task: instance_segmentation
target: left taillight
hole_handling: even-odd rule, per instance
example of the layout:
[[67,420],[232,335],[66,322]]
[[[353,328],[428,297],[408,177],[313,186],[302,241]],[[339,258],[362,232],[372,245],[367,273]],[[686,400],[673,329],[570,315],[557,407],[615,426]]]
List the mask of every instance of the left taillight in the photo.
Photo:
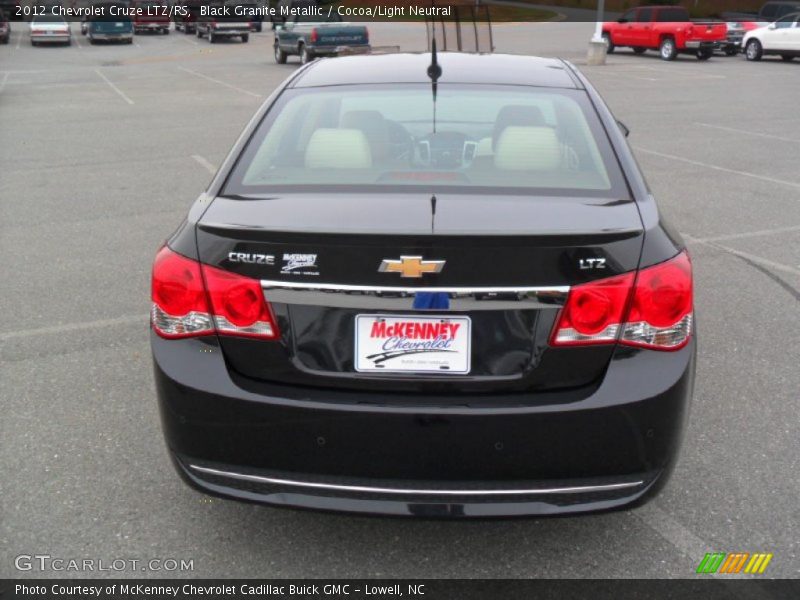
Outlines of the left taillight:
[[661,350],[676,350],[686,345],[691,336],[693,308],[693,292],[691,263],[685,251],[672,259],[634,273],[629,273],[584,284],[573,287],[561,312],[551,337],[551,346],[593,345],[619,342],[625,345]]
[[162,337],[171,339],[214,334],[274,339],[278,337],[278,331],[272,312],[263,295],[259,281],[205,265],[176,253],[166,246],[158,252],[153,266],[151,324],[156,333]]

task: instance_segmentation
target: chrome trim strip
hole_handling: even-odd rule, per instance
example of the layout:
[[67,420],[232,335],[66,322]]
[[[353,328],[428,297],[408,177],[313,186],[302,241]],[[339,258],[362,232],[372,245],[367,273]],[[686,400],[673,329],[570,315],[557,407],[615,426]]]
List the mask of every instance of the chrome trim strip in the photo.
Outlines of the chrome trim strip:
[[449,310],[461,311],[470,310],[505,310],[525,308],[545,308],[563,305],[571,286],[508,286],[474,287],[420,287],[359,285],[262,280],[261,285],[266,297],[270,302],[348,308],[399,310],[415,310],[411,304],[416,293],[443,293],[449,295]]
[[190,468],[196,471],[213,475],[254,482],[297,487],[352,492],[407,495],[426,495],[441,496],[445,495],[460,496],[532,495],[541,494],[580,493],[608,491],[635,487],[643,485],[644,481],[625,482],[621,483],[590,486],[578,486],[555,488],[514,489],[484,490],[454,490],[414,489],[388,488],[306,482],[230,472],[189,464]]

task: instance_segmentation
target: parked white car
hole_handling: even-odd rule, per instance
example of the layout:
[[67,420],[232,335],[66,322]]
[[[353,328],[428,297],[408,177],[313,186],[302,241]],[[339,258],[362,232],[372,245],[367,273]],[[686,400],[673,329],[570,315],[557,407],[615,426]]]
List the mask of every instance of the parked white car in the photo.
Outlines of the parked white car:
[[30,41],[34,47],[40,43],[59,43],[71,45],[71,32],[69,24],[60,16],[49,14],[34,17],[30,24]]
[[745,34],[742,44],[746,58],[751,61],[757,61],[766,55],[780,55],[784,61],[790,61],[795,57],[800,56],[800,13],[792,13],[766,26],[755,29]]

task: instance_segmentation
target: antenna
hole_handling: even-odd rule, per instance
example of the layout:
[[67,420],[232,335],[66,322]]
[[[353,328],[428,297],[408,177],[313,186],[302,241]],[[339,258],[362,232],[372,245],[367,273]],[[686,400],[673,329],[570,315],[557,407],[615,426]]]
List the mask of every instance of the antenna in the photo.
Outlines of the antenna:
[[433,109],[433,133],[436,133],[436,110],[437,88],[437,82],[442,74],[442,69],[437,60],[437,49],[435,31],[431,43],[431,63],[427,69],[427,74],[432,83]]

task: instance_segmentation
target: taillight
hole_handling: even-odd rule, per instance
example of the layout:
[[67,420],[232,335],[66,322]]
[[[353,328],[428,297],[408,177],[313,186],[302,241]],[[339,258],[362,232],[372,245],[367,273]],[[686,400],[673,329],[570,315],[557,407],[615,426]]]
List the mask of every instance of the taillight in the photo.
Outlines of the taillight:
[[165,338],[174,338],[207,335],[215,332],[208,304],[199,263],[175,253],[165,246],[157,254],[153,267],[151,293],[152,304],[151,313],[151,322],[156,333]]
[[218,332],[223,334],[274,339],[277,335],[277,329],[273,315],[266,301],[259,281],[203,264],[202,269],[214,317],[214,321]]
[[156,333],[165,338],[178,338],[213,334],[242,336],[273,339],[278,337],[278,331],[269,306],[264,298],[259,281],[205,265],[175,253],[166,246],[158,252],[153,266],[151,323]]
[[318,41],[318,32],[316,28],[313,28],[310,34],[310,42],[314,43]]
[[562,310],[552,338],[552,344],[557,346],[568,345],[587,345],[613,343],[617,338],[620,326],[623,321],[624,312],[634,281],[635,273],[630,273],[575,286],[570,290],[567,302]]
[[622,344],[665,350],[673,350],[683,347],[688,341],[691,335],[693,311],[693,288],[691,263],[687,253],[683,252],[676,257],[663,263],[641,270],[638,275],[629,313],[620,340]]
[[692,325],[693,297],[691,263],[685,251],[671,260],[639,271],[596,281],[573,287],[561,312],[551,339],[553,346],[607,344],[619,340],[622,344],[661,350],[675,350],[684,346],[690,338]]

